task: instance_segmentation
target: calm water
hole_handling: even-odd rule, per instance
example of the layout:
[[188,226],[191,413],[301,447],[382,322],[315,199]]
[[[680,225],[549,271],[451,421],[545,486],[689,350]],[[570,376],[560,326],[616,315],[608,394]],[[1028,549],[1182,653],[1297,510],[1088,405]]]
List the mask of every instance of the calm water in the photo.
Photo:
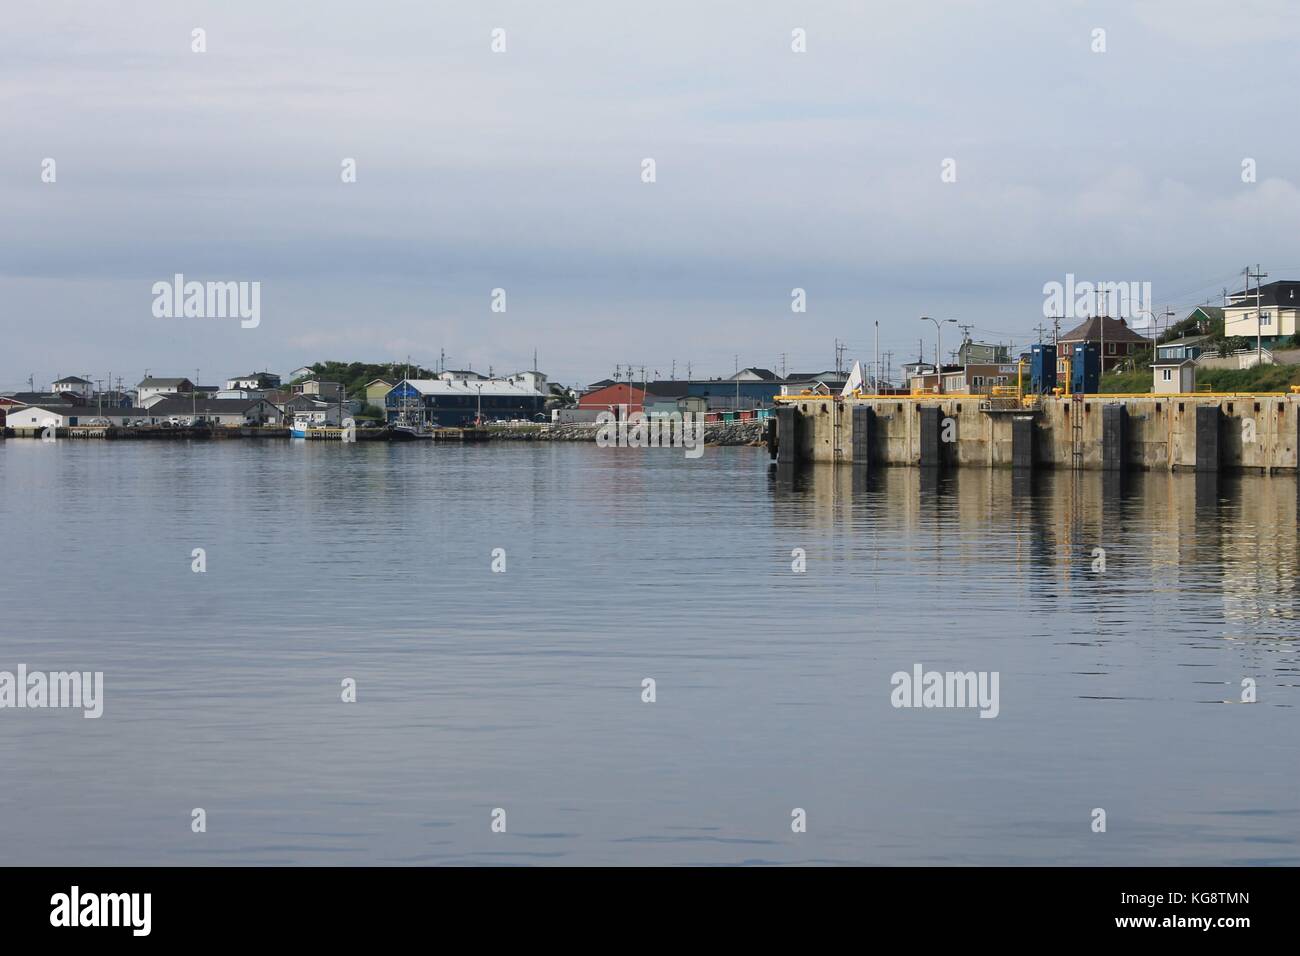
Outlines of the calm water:
[[[96,722],[66,710],[0,710],[0,862],[10,864],[630,864],[634,863],[1295,864],[1300,861],[1297,654],[1297,491],[1295,479],[1246,477],[1200,486],[1192,475],[1132,475],[1119,487],[1094,474],[1015,482],[1009,473],[971,470],[937,481],[905,468],[856,484],[844,468],[774,478],[761,449],[711,449],[694,462],[673,451],[520,444],[456,447],[219,442],[209,444],[10,440],[0,445],[0,669],[105,671],[105,715]],[[999,671],[1000,715],[890,707],[890,675],[920,662],[928,669]],[[1257,681],[1258,704],[1238,704],[1244,677]],[[192,807],[207,810],[207,833],[190,832]],[[1090,832],[1092,808],[1107,810],[1107,833]],[[791,833],[793,807],[807,810],[808,832]],[[506,549],[507,572],[491,573],[491,549]],[[340,702],[343,678],[356,679],[358,702]],[[191,572],[191,549],[206,549],[207,573]],[[507,810],[507,833],[490,832],[495,807]],[[644,677],[657,681],[657,702],[640,701]],[[807,572],[791,572],[792,549],[806,550]],[[1108,569],[1091,571],[1099,545]]]

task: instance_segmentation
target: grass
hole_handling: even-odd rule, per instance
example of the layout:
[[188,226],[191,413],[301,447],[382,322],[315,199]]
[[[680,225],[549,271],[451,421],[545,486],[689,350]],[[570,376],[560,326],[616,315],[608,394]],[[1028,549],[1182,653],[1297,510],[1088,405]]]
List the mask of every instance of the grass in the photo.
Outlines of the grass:
[[[1291,385],[1300,385],[1300,365],[1266,365],[1248,369],[1197,369],[1196,380],[1198,390],[1206,390],[1220,392],[1288,392]],[[1152,371],[1148,367],[1135,371],[1106,373],[1101,380],[1099,393],[1146,393],[1151,391],[1153,386]]]

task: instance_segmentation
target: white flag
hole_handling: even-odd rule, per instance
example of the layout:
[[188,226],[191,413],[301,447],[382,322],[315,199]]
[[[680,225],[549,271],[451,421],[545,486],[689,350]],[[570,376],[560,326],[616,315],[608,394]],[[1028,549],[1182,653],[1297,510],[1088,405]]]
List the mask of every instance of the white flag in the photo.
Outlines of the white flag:
[[855,361],[852,371],[842,391],[841,396],[846,397],[850,396],[854,391],[862,388],[864,383],[860,362]]

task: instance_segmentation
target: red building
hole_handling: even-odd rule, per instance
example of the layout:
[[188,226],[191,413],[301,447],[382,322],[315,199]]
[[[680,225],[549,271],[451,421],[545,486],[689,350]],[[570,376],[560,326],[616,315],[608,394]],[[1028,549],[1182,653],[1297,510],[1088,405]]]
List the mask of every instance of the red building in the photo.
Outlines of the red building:
[[621,416],[620,406],[626,406],[627,414],[643,411],[645,392],[641,389],[628,383],[613,382],[596,387],[581,395],[578,401],[578,408],[583,410],[610,411]]

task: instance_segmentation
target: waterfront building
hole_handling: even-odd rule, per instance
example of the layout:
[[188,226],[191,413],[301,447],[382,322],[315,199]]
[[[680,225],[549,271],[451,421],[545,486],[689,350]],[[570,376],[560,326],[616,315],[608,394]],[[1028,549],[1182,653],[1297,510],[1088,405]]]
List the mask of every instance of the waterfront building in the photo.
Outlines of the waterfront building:
[[643,411],[647,391],[626,382],[614,382],[606,380],[606,383],[597,383],[578,397],[578,410],[591,413],[593,421],[596,414],[602,411],[610,411],[621,416],[625,408],[627,414]]
[[470,424],[481,416],[483,421],[538,420],[542,418],[549,393],[544,374],[537,372],[523,372],[504,378],[470,378],[404,379],[385,394],[386,419],[391,422],[408,419],[423,425],[462,426]]
[[282,417],[279,409],[264,399],[218,399],[176,396],[163,400],[150,406],[147,410],[149,417],[157,423],[174,418],[185,420],[192,419],[214,425],[224,426],[262,424],[278,424]]
[[152,413],[146,409],[84,406],[51,403],[43,405],[10,406],[6,411],[6,426],[12,428],[41,428],[48,427],[65,428],[105,421],[113,425],[122,425],[137,421],[151,421]]

